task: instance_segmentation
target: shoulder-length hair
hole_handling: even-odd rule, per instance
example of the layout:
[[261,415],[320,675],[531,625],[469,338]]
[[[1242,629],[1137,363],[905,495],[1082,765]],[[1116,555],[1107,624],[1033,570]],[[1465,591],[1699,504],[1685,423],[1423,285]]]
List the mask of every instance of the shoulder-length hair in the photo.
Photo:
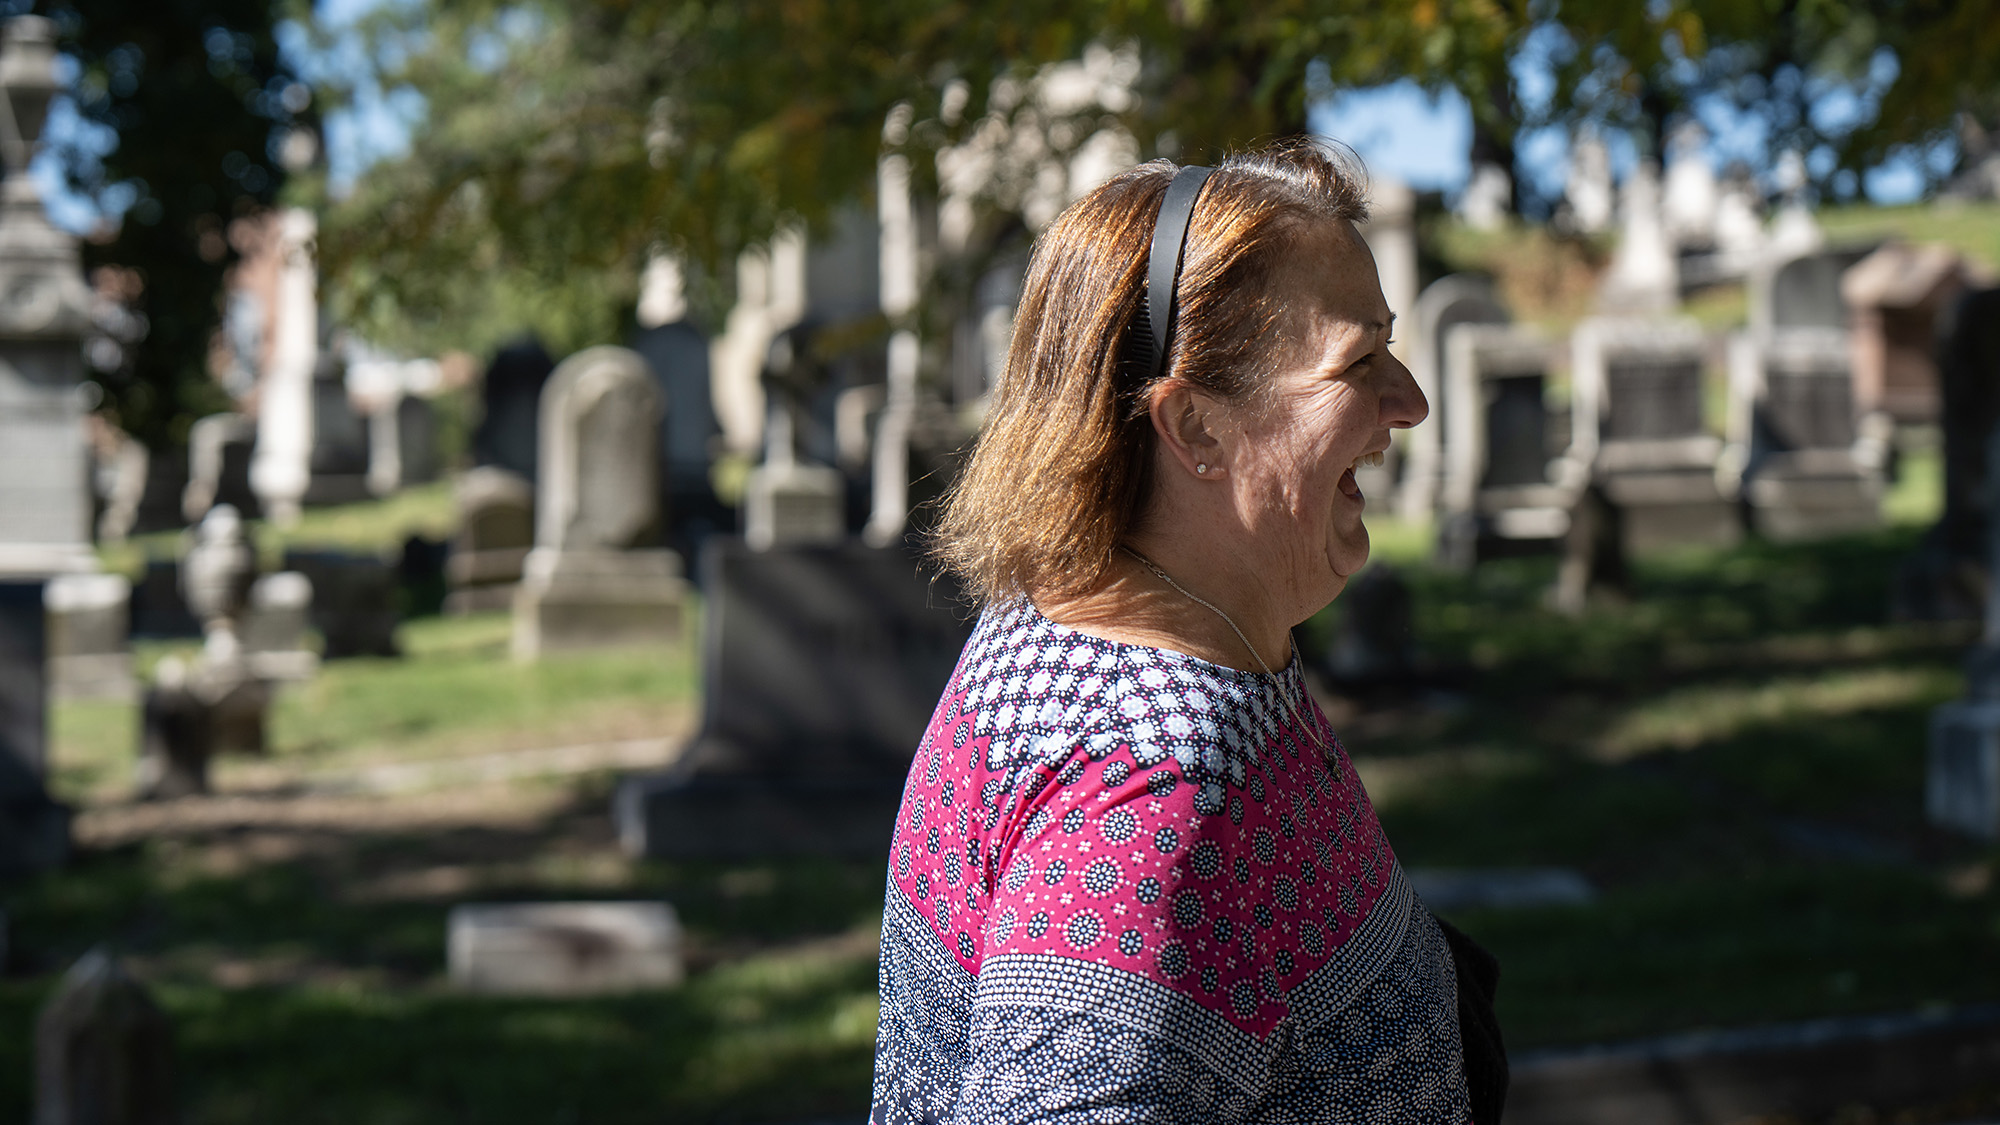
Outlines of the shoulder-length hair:
[[1101,583],[1113,550],[1133,531],[1148,501],[1155,440],[1147,406],[1158,383],[1180,380],[1224,401],[1240,402],[1259,391],[1272,359],[1293,342],[1283,338],[1287,294],[1272,291],[1272,279],[1305,228],[1336,221],[1366,221],[1365,185],[1355,161],[1319,144],[1299,141],[1228,156],[1212,173],[1199,196],[1189,228],[1169,355],[1150,381],[1150,342],[1133,322],[1145,299],[1148,257],[1155,219],[1176,167],[1162,160],[1141,165],[1100,186],[1068,207],[1037,240],[1024,284],[1009,352],[974,452],[947,497],[932,545],[934,555],[983,601],[1084,593]]

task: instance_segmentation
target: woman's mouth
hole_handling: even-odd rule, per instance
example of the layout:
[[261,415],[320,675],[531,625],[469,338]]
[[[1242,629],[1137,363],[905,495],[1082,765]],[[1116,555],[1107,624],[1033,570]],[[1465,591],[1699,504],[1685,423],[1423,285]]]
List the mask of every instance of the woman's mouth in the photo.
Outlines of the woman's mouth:
[[1338,482],[1338,488],[1344,495],[1357,500],[1364,499],[1356,478],[1356,470],[1363,467],[1373,468],[1382,466],[1387,458],[1380,450],[1359,455],[1348,469],[1344,471]]

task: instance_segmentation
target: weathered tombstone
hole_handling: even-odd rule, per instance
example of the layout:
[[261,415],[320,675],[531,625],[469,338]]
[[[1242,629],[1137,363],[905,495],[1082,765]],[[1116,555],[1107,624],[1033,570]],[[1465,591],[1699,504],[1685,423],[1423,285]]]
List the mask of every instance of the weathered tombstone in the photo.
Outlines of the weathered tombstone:
[[1431,407],[1428,423],[1408,431],[1407,458],[1397,499],[1401,518],[1414,521],[1430,519],[1435,508],[1446,461],[1444,447],[1451,411],[1444,371],[1444,342],[1447,333],[1458,324],[1507,324],[1512,318],[1485,277],[1457,273],[1430,284],[1417,298],[1411,333],[1411,371]]
[[345,364],[336,351],[324,353],[314,371],[312,434],[310,460],[311,478],[304,499],[309,504],[340,504],[368,499],[369,446],[368,423],[354,406],[345,381]]
[[535,549],[528,554],[514,602],[514,653],[520,660],[559,650],[673,642],[679,635],[685,589],[680,558],[659,546],[660,512],[657,446],[661,408],[659,390],[642,357],[626,348],[598,347],[571,356],[552,374],[542,396],[541,472],[537,488]]
[[281,527],[296,521],[311,483],[316,428],[314,414],[320,342],[315,245],[318,223],[313,213],[303,208],[288,208],[277,215],[273,255],[279,263],[275,292],[270,359],[258,385],[258,433],[250,477],[264,513]]
[[1621,238],[1599,294],[1599,306],[1607,313],[1627,315],[1661,315],[1669,312],[1679,303],[1679,265],[1663,220],[1659,171],[1651,160],[1641,160],[1627,177],[1620,198]]
[[703,623],[702,730],[673,768],[663,774],[630,778],[620,788],[613,803],[620,838],[628,852],[651,856],[747,856],[765,854],[869,854],[878,850],[897,806],[911,753],[957,660],[970,627],[954,583],[924,577],[918,556],[903,547],[873,548],[857,543],[756,551],[737,540],[712,538],[702,565],[707,597]]
[[328,550],[287,550],[283,557],[284,570],[299,572],[308,579],[312,591],[311,619],[323,637],[323,659],[400,655],[394,633],[401,619],[398,602],[396,567],[374,554]]
[[1752,336],[1766,340],[1777,330],[1799,328],[1848,330],[1847,306],[1841,292],[1841,277],[1851,267],[1874,250],[1873,245],[1829,249],[1769,258],[1753,271],[1749,280],[1749,319]]
[[656,380],[664,407],[659,437],[662,520],[667,541],[686,558],[709,536],[733,528],[733,514],[725,509],[717,497],[710,477],[710,467],[718,453],[721,430],[713,406],[710,379],[710,344],[705,334],[689,321],[678,319],[644,328],[634,335],[632,345]]
[[1662,186],[1661,220],[1670,245],[1680,252],[1711,249],[1715,246],[1720,193],[1718,181],[1706,152],[1707,132],[1698,122],[1690,119],[1675,127],[1668,141],[1668,161]]
[[44,595],[47,613],[50,691],[56,698],[131,698],[135,690],[129,641],[132,588],[129,580],[119,573],[57,575],[48,582]]
[[256,433],[256,421],[243,415],[228,413],[202,417],[189,430],[189,477],[182,493],[182,516],[190,523],[198,522],[215,504],[227,503],[247,517],[255,518],[259,512],[249,478]]
[[217,749],[215,710],[198,689],[193,671],[183,659],[172,655],[160,661],[141,700],[139,757],[136,772],[136,793],[142,800],[171,799],[208,792],[208,766]]
[[187,606],[180,589],[178,559],[148,558],[138,583],[131,593],[131,635],[135,637],[162,638],[197,637],[201,635],[200,623]]
[[434,480],[438,473],[436,412],[429,400],[417,395],[400,393],[368,415],[368,457],[367,482],[370,492],[378,496],[391,495],[405,487]]
[[144,989],[107,950],[100,948],[87,953],[66,974],[36,1020],[36,1084],[34,1125],[172,1125],[180,1119],[175,1102],[173,1033],[170,1022]]
[[303,681],[311,678],[318,669],[319,657],[305,646],[305,634],[311,623],[313,594],[311,581],[302,573],[282,571],[257,578],[251,586],[239,629],[241,644],[253,675],[266,681]]
[[44,594],[41,582],[0,581],[0,873],[15,875],[43,870],[59,865],[68,855],[68,810],[50,799],[43,782],[46,767],[47,707]]
[[804,461],[797,455],[795,435],[803,400],[824,381],[824,376],[810,356],[813,333],[811,326],[799,326],[780,334],[773,342],[766,368],[767,401],[769,405],[765,461],[752,471],[746,485],[742,508],[745,540],[756,550],[789,545],[838,542],[846,536],[844,505],[845,484],[837,469]]
[[469,992],[553,996],[595,995],[674,986],[684,978],[681,929],[673,908],[665,902],[547,902],[518,904],[467,904],[454,907],[448,921],[448,973],[454,985]]
[[1573,455],[1591,464],[1593,481],[1616,511],[1623,551],[1634,554],[1679,545],[1729,546],[1741,540],[1741,523],[1736,506],[1737,479],[1723,455],[1724,443],[1709,430],[1704,415],[1703,372],[1706,347],[1701,329],[1691,321],[1639,321],[1599,318],[1581,323],[1573,334]]
[[1945,246],[1912,246],[1895,242],[1883,246],[1846,269],[1839,286],[1847,308],[1852,340],[1854,394],[1861,412],[1883,412],[1898,422],[1934,424],[1939,420],[1940,390],[1936,354],[1940,324],[1967,286],[1964,263],[1957,252]]
[[1556,547],[1569,532],[1570,513],[1588,480],[1588,467],[1563,457],[1570,435],[1553,430],[1546,388],[1557,352],[1552,342],[1535,329],[1506,325],[1459,324],[1448,331],[1444,340],[1447,396],[1456,405],[1447,422],[1445,475],[1440,505],[1439,554],[1450,565],[1469,568],[1483,558]]
[[1798,540],[1870,529],[1880,524],[1886,432],[1886,418],[1862,416],[1857,412],[1846,337],[1833,329],[1783,329],[1761,342],[1746,334],[1731,344],[1730,402],[1731,455],[1743,463],[1743,495],[1755,530],[1773,540]]
[[471,442],[475,465],[501,467],[531,482],[537,479],[538,410],[543,388],[556,366],[538,339],[528,335],[500,349],[486,368],[480,390],[483,412]]
[[96,489],[101,505],[96,529],[99,540],[106,543],[122,543],[137,531],[141,505],[146,489],[151,456],[143,444],[121,435],[111,453],[103,455],[96,471]]
[[510,470],[485,465],[460,475],[455,492],[460,521],[446,565],[446,576],[450,591],[445,598],[445,612],[459,614],[510,608],[526,557],[534,545],[534,484]]

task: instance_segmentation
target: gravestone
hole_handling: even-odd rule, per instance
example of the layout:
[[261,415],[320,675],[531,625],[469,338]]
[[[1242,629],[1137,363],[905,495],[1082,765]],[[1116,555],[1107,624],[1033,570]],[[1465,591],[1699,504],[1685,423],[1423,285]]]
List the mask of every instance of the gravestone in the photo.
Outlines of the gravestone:
[[438,471],[436,410],[427,398],[400,392],[389,402],[381,405],[367,417],[369,456],[367,474],[368,489],[376,496],[387,496],[411,485],[429,482],[437,478]]
[[1571,150],[1571,162],[1565,188],[1566,220],[1568,226],[1581,234],[1597,234],[1611,227],[1615,211],[1615,190],[1608,147],[1593,127],[1581,127]]
[[35,1125],[173,1125],[180,1120],[175,1100],[173,1031],[169,1021],[144,988],[102,947],[85,954],[66,974],[38,1016],[35,1031]]
[[510,608],[527,555],[534,545],[534,484],[510,470],[487,466],[471,469],[458,478],[455,492],[460,521],[446,563],[446,578],[450,590],[445,599],[445,612],[459,614]]
[[1859,410],[1884,413],[1899,423],[1934,424],[1939,421],[1940,389],[1936,355],[1940,323],[1966,288],[1966,269],[1958,253],[1947,246],[1888,243],[1857,262],[1841,275],[1840,291],[1847,308],[1852,347],[1854,392]]
[[1553,548],[1564,540],[1570,528],[1570,513],[1588,479],[1588,467],[1563,457],[1570,436],[1552,427],[1546,388],[1556,355],[1554,344],[1535,329],[1506,325],[1459,324],[1448,331],[1444,340],[1447,396],[1457,405],[1448,422],[1445,480],[1440,502],[1439,555],[1447,564],[1467,569],[1485,558]]
[[1752,273],[1749,282],[1749,319],[1752,336],[1763,340],[1779,329],[1810,328],[1846,331],[1849,326],[1846,304],[1841,292],[1841,275],[1874,250],[1873,246],[1826,249],[1769,258]]
[[488,366],[480,386],[482,415],[471,441],[475,465],[500,467],[530,481],[537,479],[538,460],[539,406],[543,389],[556,365],[538,339],[529,335],[499,349]]
[[317,364],[312,385],[312,443],[309,461],[311,476],[303,502],[327,505],[357,502],[368,498],[369,440],[367,420],[356,410],[346,386],[344,361],[335,353],[324,353]]
[[1857,411],[1846,337],[1834,329],[1781,329],[1762,342],[1747,334],[1731,341],[1731,441],[1743,463],[1743,493],[1753,527],[1764,537],[1788,542],[1879,527],[1886,440],[1884,419],[1861,417]]
[[1986,602],[1985,552],[1988,529],[1984,498],[1988,471],[1986,437],[2000,421],[2000,380],[1994,379],[2000,360],[2000,289],[1985,289],[1963,296],[1953,311],[1940,348],[1944,474],[1944,504],[1940,519],[1926,533],[1917,550],[1900,564],[1892,588],[1892,616],[1902,620],[1978,620]]
[[546,652],[614,646],[669,644],[679,636],[685,589],[679,556],[659,546],[660,511],[657,443],[662,409],[659,390],[642,357],[629,349],[599,346],[565,359],[548,381],[541,404],[540,475],[537,482],[535,546],[524,561],[522,581],[515,595],[513,650],[518,659],[533,659]]
[[278,212],[272,224],[279,275],[275,288],[269,358],[258,385],[258,434],[250,477],[264,514],[275,524],[286,527],[296,521],[312,481],[316,428],[313,409],[321,393],[317,388],[320,351],[318,272],[316,257],[317,220],[312,211],[295,207]]
[[684,977],[681,928],[673,908],[665,902],[546,902],[519,904],[466,904],[453,907],[448,921],[448,960],[451,983],[466,991],[494,994],[553,996],[601,995],[677,985]]
[[764,460],[748,477],[742,507],[745,541],[756,550],[791,545],[836,543],[846,537],[845,483],[837,469],[804,460],[798,455],[796,434],[805,401],[826,382],[825,372],[811,356],[814,328],[803,324],[776,336],[765,368],[766,400],[769,407]]
[[160,638],[200,637],[200,624],[188,607],[180,591],[178,559],[148,558],[145,563],[140,579],[133,589],[131,600],[131,635],[135,637]]
[[1651,160],[1641,160],[1627,177],[1620,194],[1620,240],[1600,290],[1599,307],[1607,313],[1629,315],[1658,315],[1670,312],[1678,303],[1680,282],[1677,258],[1662,216],[1662,203],[1658,169]]
[[1668,140],[1668,161],[1662,186],[1661,220],[1670,245],[1678,252],[1712,249],[1716,242],[1716,227],[1720,202],[1720,186],[1706,151],[1708,139],[1706,131],[1697,121],[1687,120],[1676,126]]
[[1599,318],[1580,323],[1573,336],[1573,455],[1592,465],[1592,481],[1616,512],[1622,549],[1629,555],[1683,545],[1729,546],[1741,540],[1741,523],[1736,506],[1737,477],[1724,455],[1724,443],[1708,429],[1704,415],[1705,340],[1699,326],[1689,321],[1652,321]]
[[1429,520],[1436,506],[1447,460],[1445,447],[1452,409],[1444,369],[1444,338],[1454,326],[1462,324],[1505,324],[1513,320],[1486,277],[1456,273],[1430,284],[1417,298],[1410,345],[1411,371],[1431,408],[1427,423],[1408,431],[1406,466],[1397,496],[1400,517],[1413,521]]
[[1329,680],[1337,686],[1364,688],[1407,681],[1416,671],[1413,596],[1408,584],[1391,566],[1376,562],[1350,581],[1335,601],[1339,614],[1325,657]]
[[1475,164],[1457,202],[1456,211],[1461,220],[1474,229],[1484,231],[1497,230],[1504,226],[1512,211],[1513,184],[1510,173],[1498,164],[1482,162]]
[[311,620],[323,637],[323,659],[400,655],[394,632],[400,622],[397,568],[376,554],[330,550],[286,550],[283,556],[283,569],[300,573],[311,583]]
[[659,435],[662,520],[668,544],[689,559],[708,535],[733,529],[735,515],[718,500],[709,472],[720,451],[721,429],[713,407],[710,377],[710,343],[702,331],[687,320],[674,320],[641,330],[633,337],[632,348],[644,359],[659,388],[664,407]]
[[1926,812],[1932,823],[1986,839],[2000,840],[2000,597],[1992,596],[1993,583],[2000,578],[2000,425],[1989,429],[1985,446],[1986,481],[1981,505],[1984,511],[1986,597],[1983,636],[1965,660],[1965,699],[1938,707],[1931,715],[1927,763]]
[[694,741],[668,772],[624,781],[613,802],[620,840],[632,854],[665,857],[878,853],[887,839],[911,756],[971,629],[954,583],[922,575],[919,555],[904,547],[872,548],[856,542],[758,551],[721,536],[711,541],[702,568],[707,599],[703,627],[703,721]]
[[0,874],[19,875],[48,869],[61,864],[68,854],[68,810],[50,799],[44,786],[47,746],[46,615],[42,582],[35,581],[0,581]]
[[252,583],[239,629],[240,641],[253,675],[266,681],[303,681],[312,678],[318,668],[319,656],[306,647],[306,632],[311,623],[313,591],[309,577],[296,571],[281,571],[259,577]]
[[182,493],[181,515],[190,523],[198,522],[215,504],[228,503],[249,519],[259,516],[258,501],[249,484],[256,432],[255,420],[240,414],[228,413],[201,417],[190,428],[188,442],[189,476]]
[[130,580],[116,573],[58,575],[48,582],[44,594],[48,625],[49,683],[51,694],[58,699],[131,699],[136,689],[129,640],[132,590]]

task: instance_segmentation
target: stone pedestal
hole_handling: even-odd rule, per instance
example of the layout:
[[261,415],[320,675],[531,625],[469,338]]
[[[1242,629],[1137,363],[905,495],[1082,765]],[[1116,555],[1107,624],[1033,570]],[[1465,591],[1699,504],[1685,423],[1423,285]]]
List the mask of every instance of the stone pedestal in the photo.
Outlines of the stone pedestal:
[[686,589],[679,557],[669,550],[569,550],[535,549],[527,558],[522,581],[514,596],[513,652],[517,659],[532,660],[547,652],[597,648],[670,644],[680,636]]
[[451,981],[459,988],[474,992],[550,996],[594,995],[673,986],[683,979],[681,927],[671,906],[662,902],[554,902],[523,904],[467,904],[454,907],[449,918],[448,955]]

